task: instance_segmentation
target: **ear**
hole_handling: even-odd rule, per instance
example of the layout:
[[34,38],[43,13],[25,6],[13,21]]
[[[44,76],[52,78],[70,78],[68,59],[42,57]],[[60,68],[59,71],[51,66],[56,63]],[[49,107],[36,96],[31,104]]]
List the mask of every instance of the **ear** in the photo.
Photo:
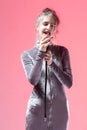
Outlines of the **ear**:
[[39,22],[36,26],[37,33],[39,30]]
[[39,29],[39,28],[36,24],[35,32],[36,30],[36,37],[38,37]]

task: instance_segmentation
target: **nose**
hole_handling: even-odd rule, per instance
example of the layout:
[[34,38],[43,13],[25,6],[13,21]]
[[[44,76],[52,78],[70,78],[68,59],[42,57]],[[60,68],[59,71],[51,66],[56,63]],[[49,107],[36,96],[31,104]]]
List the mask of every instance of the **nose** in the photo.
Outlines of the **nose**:
[[47,27],[48,30],[53,30],[54,29],[54,25],[52,24],[48,24]]
[[49,30],[51,29],[51,25],[49,23],[47,26],[48,31]]

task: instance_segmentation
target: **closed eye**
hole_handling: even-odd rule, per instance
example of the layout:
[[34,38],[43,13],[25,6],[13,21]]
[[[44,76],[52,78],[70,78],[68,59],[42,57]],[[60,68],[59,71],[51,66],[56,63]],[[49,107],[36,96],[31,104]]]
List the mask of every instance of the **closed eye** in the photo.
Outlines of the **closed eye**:
[[43,25],[46,26],[48,25],[48,22],[44,22]]

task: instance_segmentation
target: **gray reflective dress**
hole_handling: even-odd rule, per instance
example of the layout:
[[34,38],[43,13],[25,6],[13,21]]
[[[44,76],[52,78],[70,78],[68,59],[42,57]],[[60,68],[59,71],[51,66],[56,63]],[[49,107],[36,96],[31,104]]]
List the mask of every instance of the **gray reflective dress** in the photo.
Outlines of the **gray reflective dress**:
[[69,55],[68,50],[64,47],[63,46],[51,45],[50,49],[52,53],[53,61],[53,63],[49,66],[47,66],[47,82],[46,109],[46,113],[47,117],[45,121],[44,119],[45,107],[44,97],[45,98],[45,64],[43,59],[45,54],[45,52],[40,52],[37,46],[28,51],[24,51],[22,54],[21,59],[22,57],[22,62],[25,72],[30,83],[34,86],[33,89],[32,93],[29,99],[26,114],[26,130],[67,130],[68,118],[68,112],[67,99],[65,93],[65,87],[66,85],[69,89],[72,85],[72,76],[70,64]]

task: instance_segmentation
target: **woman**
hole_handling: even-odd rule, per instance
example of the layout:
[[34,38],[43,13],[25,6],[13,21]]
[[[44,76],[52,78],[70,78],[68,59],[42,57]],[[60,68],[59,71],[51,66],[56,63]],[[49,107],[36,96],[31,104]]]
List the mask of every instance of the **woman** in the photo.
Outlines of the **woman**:
[[55,11],[51,9],[47,8],[42,11],[42,13],[38,16],[36,24],[37,30],[37,39],[36,46],[31,49],[31,50],[23,52],[21,57],[25,72],[29,81],[34,87],[28,103],[26,114],[26,130],[67,130],[68,120],[68,114],[67,99],[65,93],[65,87],[71,88],[72,84],[72,76],[70,64],[69,55],[68,51],[65,47],[57,45],[52,44],[52,39],[54,36],[57,30],[57,28],[59,24],[59,19]]

